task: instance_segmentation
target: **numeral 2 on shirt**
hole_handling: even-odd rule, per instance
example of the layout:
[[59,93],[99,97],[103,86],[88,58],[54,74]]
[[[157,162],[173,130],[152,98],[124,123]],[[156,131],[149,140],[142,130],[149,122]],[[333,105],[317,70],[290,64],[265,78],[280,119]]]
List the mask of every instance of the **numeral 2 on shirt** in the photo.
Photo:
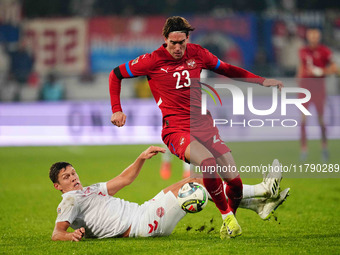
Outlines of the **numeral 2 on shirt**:
[[[189,71],[185,70],[184,71],[183,70],[181,74],[180,72],[175,72],[173,75],[173,77],[177,77],[176,88],[177,89],[183,88],[183,86],[188,87],[192,84],[191,83],[190,75]],[[180,84],[181,76],[185,76],[184,78],[188,81],[183,83],[185,84]]]

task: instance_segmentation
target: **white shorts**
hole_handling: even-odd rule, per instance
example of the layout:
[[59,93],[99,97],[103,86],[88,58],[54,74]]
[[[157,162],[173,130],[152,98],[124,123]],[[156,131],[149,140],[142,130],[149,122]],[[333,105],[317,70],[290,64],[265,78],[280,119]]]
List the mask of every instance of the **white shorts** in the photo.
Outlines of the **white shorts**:
[[152,199],[139,206],[138,210],[135,216],[131,225],[131,229],[129,237],[145,237],[166,236],[170,235],[177,224],[186,214],[180,207],[178,203],[177,199],[174,194],[170,191],[165,194],[164,194],[163,190]]

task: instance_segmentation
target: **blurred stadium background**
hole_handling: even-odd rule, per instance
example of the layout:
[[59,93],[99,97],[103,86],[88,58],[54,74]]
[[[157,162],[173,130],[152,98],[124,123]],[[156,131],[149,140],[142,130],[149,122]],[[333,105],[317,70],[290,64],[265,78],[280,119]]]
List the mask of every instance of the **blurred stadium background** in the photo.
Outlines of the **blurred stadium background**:
[[[128,116],[127,127],[119,130],[110,125],[110,109],[108,87],[108,74],[114,67],[140,55],[158,48],[162,42],[161,30],[166,18],[172,15],[184,15],[196,29],[191,37],[191,41],[202,45],[226,62],[240,66],[262,76],[284,79],[286,86],[296,86],[295,72],[298,61],[297,51],[303,44],[306,27],[312,26],[322,28],[324,43],[333,50],[334,59],[340,66],[340,22],[339,5],[336,1],[276,0],[257,1],[233,0],[226,1],[216,0],[187,0],[147,1],[117,0],[113,1],[99,0],[59,0],[51,2],[39,0],[0,0],[0,146],[23,145],[109,144],[144,143],[160,143],[160,112],[156,107],[144,78],[125,80],[122,87],[123,107]],[[330,96],[326,113],[330,138],[339,138],[340,134],[337,130],[339,119],[339,80],[334,76],[328,78],[327,89]],[[265,133],[250,133],[235,131],[225,141],[256,140],[268,140],[276,138]],[[276,139],[298,140],[299,128],[294,128]],[[319,128],[311,123],[309,138],[319,138]],[[221,81],[213,73],[209,73],[207,83],[214,84]],[[257,96],[266,96],[270,101],[270,90],[258,90],[254,91]],[[315,116],[310,122],[316,124]]]
[[[339,173],[293,175],[288,178],[285,172],[282,188],[291,187],[291,195],[286,203],[276,212],[280,217],[267,222],[260,221],[257,214],[239,209],[238,216],[245,235],[227,244],[219,240],[218,233],[221,223],[216,209],[211,202],[203,213],[183,219],[169,238],[121,240],[111,239],[101,241],[88,239],[77,244],[49,242],[56,215],[56,207],[60,200],[60,193],[54,190],[47,174],[49,166],[56,161],[69,161],[75,166],[85,185],[107,180],[118,174],[133,161],[146,146],[137,144],[161,144],[161,117],[144,78],[124,80],[122,88],[123,108],[128,117],[126,127],[116,128],[110,122],[111,113],[108,86],[109,72],[117,65],[158,48],[162,42],[161,30],[166,18],[173,15],[184,15],[195,28],[190,41],[203,45],[224,61],[243,67],[260,75],[283,79],[287,87],[297,86],[294,76],[298,61],[297,52],[303,43],[306,27],[313,26],[322,28],[324,43],[332,49],[335,62],[340,66],[340,4],[336,0],[167,0],[163,1],[149,0],[0,0],[0,227],[0,254],[134,254],[173,254],[178,253],[223,254],[227,252],[235,254],[339,254],[339,177]],[[272,163],[273,158],[279,158],[284,165],[299,163],[299,128],[227,128],[221,128],[224,139],[233,150],[233,154],[238,165],[255,166]],[[173,174],[169,180],[161,180],[158,173],[161,157],[156,157],[145,164],[143,171],[136,181],[117,195],[123,199],[140,203],[154,196],[158,191],[182,178],[182,163],[178,160],[173,162]],[[330,163],[339,166],[340,111],[339,80],[336,75],[327,78],[328,98],[326,116],[329,137]],[[263,105],[267,110],[271,100],[270,90],[258,86],[254,89],[256,106]],[[307,163],[317,164],[321,162],[319,141],[310,141],[311,148]],[[308,138],[319,139],[320,135],[315,114],[309,119]],[[223,79],[209,72],[206,82],[210,84],[225,83]],[[246,178],[241,174],[245,184],[256,184],[262,178]],[[215,117],[230,118],[231,113],[216,110]],[[294,108],[286,118],[301,118]],[[277,112],[270,118],[282,118]],[[70,146],[66,145],[102,145],[98,146]]]

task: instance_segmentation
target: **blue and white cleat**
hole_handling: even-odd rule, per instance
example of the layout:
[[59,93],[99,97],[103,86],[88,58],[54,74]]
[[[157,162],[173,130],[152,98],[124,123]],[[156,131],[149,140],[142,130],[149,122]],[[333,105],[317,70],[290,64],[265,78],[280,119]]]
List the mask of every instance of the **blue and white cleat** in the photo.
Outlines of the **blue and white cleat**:
[[290,188],[287,188],[281,192],[280,193],[278,198],[272,198],[264,200],[262,205],[260,206],[259,207],[257,211],[258,215],[264,220],[269,220],[274,213],[277,208],[284,202],[289,195]]
[[277,159],[274,159],[273,163],[272,164],[272,168],[268,171],[267,175],[264,176],[262,184],[265,189],[268,193],[266,194],[268,198],[277,198],[279,195],[280,183],[282,179],[282,166]]

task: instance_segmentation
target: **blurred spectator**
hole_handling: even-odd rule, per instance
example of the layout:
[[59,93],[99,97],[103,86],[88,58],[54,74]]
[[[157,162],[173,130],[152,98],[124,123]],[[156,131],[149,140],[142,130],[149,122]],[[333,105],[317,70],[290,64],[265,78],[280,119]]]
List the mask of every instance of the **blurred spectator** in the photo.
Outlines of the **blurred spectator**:
[[297,67],[297,63],[299,63],[299,58],[298,53],[300,48],[304,45],[303,41],[300,37],[296,35],[295,30],[297,29],[292,28],[288,28],[287,34],[283,37],[279,46],[278,58],[278,62],[283,72],[283,75],[289,77],[294,77],[296,72]]
[[20,94],[22,86],[26,84],[33,69],[34,63],[34,58],[26,48],[25,43],[20,43],[18,47],[14,46],[13,50],[10,48],[8,52],[10,57],[10,65],[9,74],[10,80],[15,81],[16,85],[15,94],[13,100],[16,101],[20,101]]
[[48,74],[47,78],[42,87],[40,94],[40,99],[44,101],[57,101],[64,100],[65,98],[65,91],[64,87],[58,80],[55,74],[53,73],[49,73],[51,74]]
[[171,13],[204,14],[215,12],[219,9],[227,9],[239,12],[251,11],[252,12],[261,12],[267,10],[284,10],[292,12],[296,10],[312,10],[339,9],[338,1],[332,0],[325,0],[321,1],[313,0],[254,0],[250,1],[246,0],[231,0],[227,1],[219,0],[185,0],[187,1],[171,0],[160,1],[152,0],[116,0],[112,1],[106,0],[60,0],[56,1],[34,0],[26,0],[22,2],[24,16],[27,18],[44,17],[63,17],[73,15],[85,16],[118,15],[151,15],[149,14],[170,15]]
[[40,84],[40,74],[39,76],[38,72],[33,71],[28,78],[27,84],[31,87],[38,87]]
[[82,84],[87,85],[93,85],[94,81],[95,83],[95,78],[93,74],[94,73],[89,72],[91,71],[87,71],[83,73],[79,78],[79,80]]
[[[319,125],[321,130],[321,135],[322,159],[324,162],[328,161],[329,157],[327,136],[326,129],[326,124],[324,118],[324,113],[326,101],[326,83],[325,76],[337,73],[337,64],[333,61],[331,49],[321,43],[321,31],[317,28],[309,28],[306,32],[307,45],[299,50],[299,56],[300,60],[297,74],[299,86],[310,91],[311,95],[310,100],[303,104],[306,109],[313,103],[317,112]],[[307,144],[307,137],[306,130],[307,120],[306,115],[302,115],[301,126],[300,125],[301,131],[300,145],[301,149],[300,160],[304,162],[307,158],[308,151]],[[301,94],[299,96],[304,97]]]

